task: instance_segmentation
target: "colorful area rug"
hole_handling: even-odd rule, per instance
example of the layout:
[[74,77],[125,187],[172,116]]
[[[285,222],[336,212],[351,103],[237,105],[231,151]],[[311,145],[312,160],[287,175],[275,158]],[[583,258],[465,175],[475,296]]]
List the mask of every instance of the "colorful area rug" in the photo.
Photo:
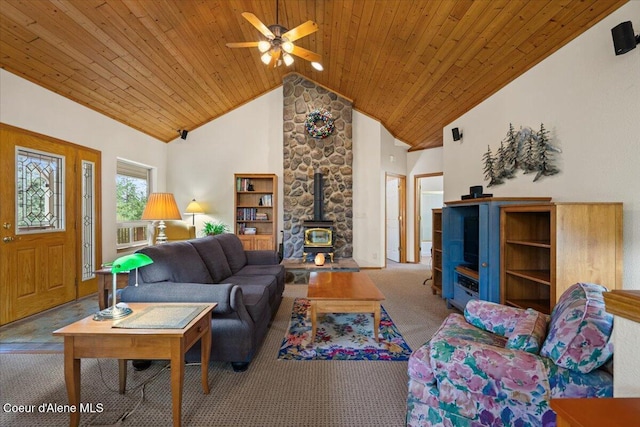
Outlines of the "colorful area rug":
[[316,339],[311,344],[311,321],[309,315],[309,301],[305,298],[296,298],[293,305],[293,309],[288,331],[285,335],[279,351],[278,358],[288,360],[366,360],[407,361],[412,351],[385,310],[381,307],[380,341],[376,342],[373,336],[373,313],[335,313],[319,315]]

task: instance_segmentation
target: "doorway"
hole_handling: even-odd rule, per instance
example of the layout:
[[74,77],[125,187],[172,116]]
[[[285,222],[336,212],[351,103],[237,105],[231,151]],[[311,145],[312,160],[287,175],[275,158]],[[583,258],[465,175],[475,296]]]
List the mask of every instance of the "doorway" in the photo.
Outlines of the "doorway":
[[2,278],[0,289],[0,326],[96,292],[97,280],[94,272],[99,268],[97,259],[101,259],[100,183],[101,152],[0,123],[0,192],[2,196],[0,207],[0,274]]
[[431,265],[432,229],[432,209],[443,207],[443,172],[429,174],[415,175],[414,180],[415,195],[414,196],[415,217],[414,256],[415,262],[424,264]]
[[386,173],[386,215],[385,219],[386,241],[386,259],[401,263],[406,263],[406,177],[402,175],[391,174]]

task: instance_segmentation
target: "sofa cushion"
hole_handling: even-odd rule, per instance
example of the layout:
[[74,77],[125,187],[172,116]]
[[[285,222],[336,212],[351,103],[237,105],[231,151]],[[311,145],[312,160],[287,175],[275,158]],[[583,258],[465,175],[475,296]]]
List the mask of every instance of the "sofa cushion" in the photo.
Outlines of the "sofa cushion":
[[242,269],[235,273],[235,275],[242,276],[248,276],[271,275],[276,276],[278,282],[284,283],[285,277],[285,269],[283,265],[280,264],[276,265],[245,265]]
[[226,279],[226,282],[238,285],[244,290],[244,286],[251,286],[256,285],[264,287],[268,290],[269,300],[269,304],[272,305],[276,302],[278,294],[278,290],[276,277],[272,275],[244,276],[233,275]]
[[232,275],[231,269],[228,262],[225,254],[218,240],[213,236],[208,236],[203,238],[195,239],[189,241],[196,249],[206,266],[215,284],[216,283],[221,283],[227,278]]
[[148,255],[155,262],[139,269],[140,276],[144,283],[151,283],[167,281],[181,283],[214,283],[212,278],[207,268],[202,259],[194,247],[189,242],[174,242],[142,248],[136,252]]
[[613,346],[611,342],[611,334],[613,327],[613,316],[605,311],[603,293],[607,290],[602,286],[588,283],[576,283],[564,292],[557,304],[552,311],[549,332],[541,350],[540,355],[550,358],[559,366],[576,371],[587,373],[603,365],[613,355]]
[[546,336],[547,328],[547,316],[539,312],[532,309],[527,309],[524,315],[519,318],[505,345],[506,348],[511,349],[525,351],[534,354],[538,354]]
[[246,284],[239,287],[242,289],[243,301],[247,311],[254,322],[261,322],[265,316],[265,312],[270,314],[269,291],[265,286],[259,285],[250,285]]
[[545,364],[547,375],[551,389],[550,394],[550,398],[584,398],[607,397],[613,397],[613,388],[614,379],[612,374],[603,369],[596,369],[586,374],[561,367],[555,364],[551,359],[541,357],[541,361]]
[[235,234],[227,233],[217,235],[214,237],[220,244],[225,254],[233,275],[234,274],[244,267],[247,263],[247,258],[241,241]]

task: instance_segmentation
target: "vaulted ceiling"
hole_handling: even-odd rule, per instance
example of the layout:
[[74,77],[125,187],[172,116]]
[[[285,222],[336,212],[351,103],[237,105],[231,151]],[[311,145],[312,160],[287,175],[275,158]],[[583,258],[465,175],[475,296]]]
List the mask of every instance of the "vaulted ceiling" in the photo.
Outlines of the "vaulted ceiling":
[[[296,72],[350,99],[357,110],[380,121],[397,138],[411,145],[413,150],[442,146],[442,128],[623,5],[625,0],[279,0],[279,15],[276,19],[276,0],[0,0],[0,67],[165,142],[176,139],[178,129],[194,129],[281,85],[284,74]],[[263,37],[240,13],[250,11],[267,25],[278,23],[290,29],[308,20],[316,21],[320,30],[297,41],[295,45],[321,54],[324,71],[315,71],[308,62],[298,57],[291,67],[269,68],[262,63],[257,48],[231,49],[225,46],[227,42],[256,41]]]

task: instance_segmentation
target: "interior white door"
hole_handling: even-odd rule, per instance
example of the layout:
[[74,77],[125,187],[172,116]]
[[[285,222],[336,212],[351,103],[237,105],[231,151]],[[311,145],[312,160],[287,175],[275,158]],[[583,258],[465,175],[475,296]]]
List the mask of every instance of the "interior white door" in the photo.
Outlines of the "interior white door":
[[443,207],[443,176],[436,176],[420,178],[419,182],[420,190],[419,194],[420,196],[419,204],[420,210],[420,262],[430,264],[432,241],[432,209]]
[[387,177],[386,186],[386,239],[387,243],[386,254],[387,258],[395,262],[400,262],[400,226],[399,179],[396,177]]

